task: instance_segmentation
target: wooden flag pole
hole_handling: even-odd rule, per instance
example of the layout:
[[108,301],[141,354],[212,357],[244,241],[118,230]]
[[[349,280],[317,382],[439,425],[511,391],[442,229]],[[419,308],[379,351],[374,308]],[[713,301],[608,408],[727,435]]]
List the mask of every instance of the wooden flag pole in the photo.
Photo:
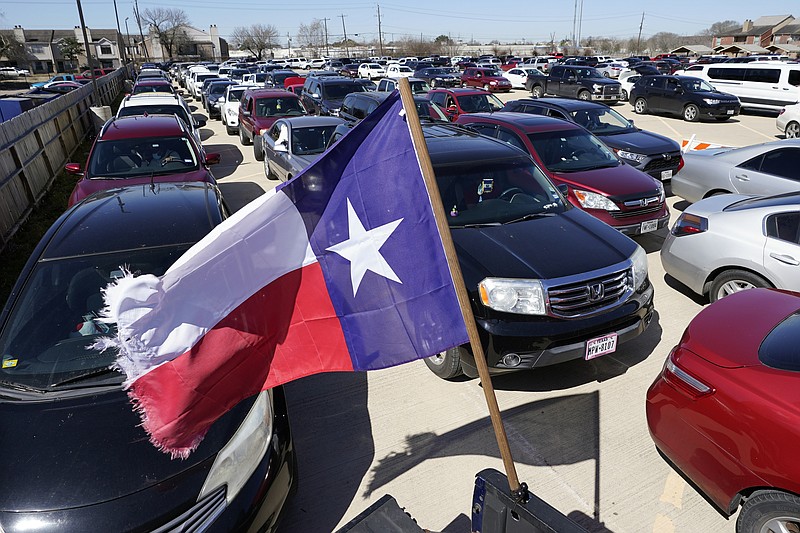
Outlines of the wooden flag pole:
[[438,230],[441,237],[445,253],[468,334],[495,434],[509,483],[510,490],[518,497],[523,498],[527,496],[527,487],[519,482],[495,393],[491,380],[485,355],[482,346],[463,277],[458,260],[431,161],[409,83],[406,78],[401,78],[399,86],[401,98],[418,160],[430,199]]

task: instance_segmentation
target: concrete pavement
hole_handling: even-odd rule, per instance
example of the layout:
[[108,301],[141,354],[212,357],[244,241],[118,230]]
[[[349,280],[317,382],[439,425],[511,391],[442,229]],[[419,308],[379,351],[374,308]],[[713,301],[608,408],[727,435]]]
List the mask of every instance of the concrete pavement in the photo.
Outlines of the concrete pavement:
[[[734,532],[734,522],[725,520],[673,471],[657,453],[648,434],[644,412],[645,392],[690,320],[706,304],[684,289],[667,284],[658,255],[666,230],[636,238],[648,253],[650,278],[655,287],[656,316],[648,330],[636,340],[620,346],[617,352],[588,362],[581,361],[493,378],[519,475],[536,494],[593,532]],[[286,385],[299,469],[299,491],[287,505],[281,532],[325,532],[335,530],[388,492],[425,528],[453,533],[470,531],[469,513],[474,474],[485,467],[503,469],[478,380],[446,382],[433,375],[421,361],[367,374],[327,374],[308,377]],[[698,140],[739,146],[777,139],[774,116],[743,115],[725,123],[686,123],[679,119],[635,114],[627,103],[615,107],[641,127],[679,140],[695,135]],[[278,183],[265,178],[262,164],[254,160],[252,146],[241,146],[236,136],[228,136],[219,121],[210,121],[203,133],[207,152],[221,152],[223,161],[213,169],[233,210]],[[505,100],[529,96],[522,90],[500,97]],[[674,220],[678,213],[675,197],[669,199]]]

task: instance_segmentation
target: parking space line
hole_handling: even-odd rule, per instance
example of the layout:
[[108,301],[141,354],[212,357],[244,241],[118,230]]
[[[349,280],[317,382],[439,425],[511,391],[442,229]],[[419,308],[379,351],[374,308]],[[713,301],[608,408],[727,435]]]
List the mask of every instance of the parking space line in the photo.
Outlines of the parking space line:
[[660,501],[668,503],[679,509],[682,509],[682,499],[685,487],[685,483],[681,477],[674,471],[670,471],[665,482],[664,490],[660,498]]
[[770,136],[756,130],[743,124],[743,123],[739,122],[739,126],[748,130],[749,131],[769,140],[770,141],[774,141],[777,139],[773,136]]
[[675,134],[675,138],[680,139],[682,138],[682,134],[679,132],[674,128],[663,118],[659,116],[658,119],[661,123]]

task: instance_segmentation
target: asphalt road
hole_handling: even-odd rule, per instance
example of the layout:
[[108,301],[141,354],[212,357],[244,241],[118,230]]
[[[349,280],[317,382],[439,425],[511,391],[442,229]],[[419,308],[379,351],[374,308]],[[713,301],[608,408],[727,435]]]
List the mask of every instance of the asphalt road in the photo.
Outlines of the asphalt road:
[[[645,393],[690,320],[706,303],[665,279],[658,253],[667,230],[636,238],[648,253],[650,279],[655,287],[656,315],[648,330],[637,339],[618,348],[617,352],[589,362],[580,361],[493,378],[520,479],[536,494],[593,532],[734,532],[734,519],[725,520],[658,455],[648,434],[644,409]],[[390,494],[426,529],[456,533],[471,531],[469,517],[474,474],[486,467],[503,470],[479,380],[445,382],[428,371],[422,360],[402,366],[369,373],[327,374],[308,377],[286,385],[299,469],[299,491],[287,505],[281,532],[326,532],[336,530],[385,494]],[[639,126],[679,140],[695,135],[697,140],[739,146],[778,139],[774,115],[743,115],[724,123],[687,123],[675,118],[635,115],[628,103],[615,106]],[[234,210],[278,183],[266,180],[262,164],[254,160],[252,146],[240,146],[237,137],[227,135],[219,121],[210,121],[202,134],[208,152],[221,152],[223,161],[213,170],[228,201]],[[674,220],[684,202],[669,198]],[[525,91],[514,91],[502,100],[526,97]]]

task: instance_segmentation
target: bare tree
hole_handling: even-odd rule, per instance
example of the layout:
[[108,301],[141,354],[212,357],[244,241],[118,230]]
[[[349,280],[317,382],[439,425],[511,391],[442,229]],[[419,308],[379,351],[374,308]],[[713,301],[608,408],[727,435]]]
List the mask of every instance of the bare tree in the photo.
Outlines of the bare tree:
[[305,48],[308,52],[315,57],[319,57],[322,51],[325,47],[325,34],[323,22],[319,19],[313,19],[309,25],[301,24],[298,29],[297,36],[297,40],[301,47]]
[[423,57],[427,57],[434,53],[436,49],[436,45],[432,41],[423,39],[417,39],[410,37],[406,37],[397,41],[397,46],[398,54],[404,56]]
[[254,24],[250,26],[234,28],[231,38],[233,45],[240,50],[248,51],[259,60],[263,59],[266,51],[271,50],[277,46],[278,38],[279,34],[277,29],[274,25]]
[[23,63],[27,64],[28,58],[24,45],[18,41],[15,35],[11,31],[0,33],[0,58],[4,57],[10,61],[15,62],[19,64]]
[[684,38],[677,34],[669,32],[659,32],[650,37],[647,42],[648,48],[651,52],[668,52],[676,48],[682,44]]
[[145,9],[142,15],[142,19],[151,27],[162,46],[166,50],[168,58],[173,58],[175,54],[179,49],[187,40],[184,29],[189,23],[188,14],[181,9],[173,8],[159,8]]
[[707,29],[700,32],[701,35],[710,36],[718,36],[728,34],[740,30],[742,27],[741,23],[733,20],[727,20],[725,21],[719,21],[714,23]]

